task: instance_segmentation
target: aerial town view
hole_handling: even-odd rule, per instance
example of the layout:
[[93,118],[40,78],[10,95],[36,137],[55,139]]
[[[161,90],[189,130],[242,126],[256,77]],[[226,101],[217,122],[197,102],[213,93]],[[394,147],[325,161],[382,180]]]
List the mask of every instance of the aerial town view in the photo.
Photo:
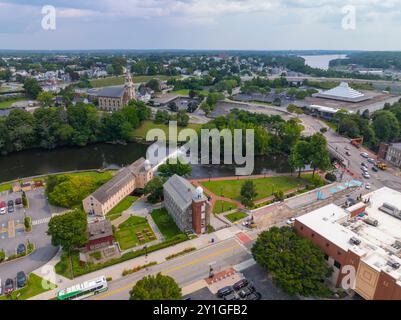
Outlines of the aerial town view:
[[[401,300],[401,48],[399,39],[401,1],[287,1],[271,0],[49,1],[0,1],[0,306],[10,300],[125,300],[154,300],[153,314],[191,318],[191,299],[233,308],[224,309],[226,314],[245,315],[247,311],[233,307],[280,301],[319,300],[354,303],[366,300]],[[159,303],[176,300],[177,310]],[[207,303],[203,314],[210,312]]]

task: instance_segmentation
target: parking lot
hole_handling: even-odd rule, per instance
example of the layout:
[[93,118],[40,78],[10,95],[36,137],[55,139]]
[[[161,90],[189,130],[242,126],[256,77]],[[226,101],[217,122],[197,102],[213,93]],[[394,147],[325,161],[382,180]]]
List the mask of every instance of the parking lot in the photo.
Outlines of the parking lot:
[[[243,270],[240,274],[240,278],[237,277],[229,277],[222,281],[211,286],[210,285],[185,296],[184,299],[199,300],[223,300],[223,298],[219,298],[214,292],[226,286],[231,286],[238,282],[239,278],[248,280],[249,284],[244,288],[235,291],[234,295],[239,296],[239,295],[243,289],[245,294],[250,292],[246,288],[251,288],[251,290],[260,294],[261,300],[295,300],[296,298],[285,293],[275,286],[265,270],[259,265],[256,264]],[[245,300],[251,298],[249,297],[239,298]],[[231,294],[228,298],[233,298]]]
[[[8,278],[14,278],[18,271],[23,271],[28,274],[37,268],[43,265],[53,257],[57,251],[57,248],[53,247],[47,233],[47,225],[51,217],[51,210],[45,197],[43,188],[25,192],[29,202],[29,207],[25,209],[21,207],[15,207],[14,212],[0,215],[0,250],[4,250],[6,256],[15,255],[18,245],[22,244],[33,243],[36,248],[35,252],[30,255],[14,261],[6,262],[0,264],[0,277],[3,282]],[[0,202],[5,200],[6,204],[10,200],[15,201],[16,198],[21,198],[21,192],[2,192],[0,195]],[[24,219],[25,215],[30,216],[32,220],[32,228],[31,232],[25,232]]]

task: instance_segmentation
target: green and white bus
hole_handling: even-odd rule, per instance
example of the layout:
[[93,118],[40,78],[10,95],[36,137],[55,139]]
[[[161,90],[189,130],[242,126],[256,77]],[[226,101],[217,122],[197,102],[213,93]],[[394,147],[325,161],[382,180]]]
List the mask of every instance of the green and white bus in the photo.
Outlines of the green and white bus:
[[57,299],[60,300],[78,300],[86,298],[90,296],[95,295],[102,292],[107,291],[108,287],[106,278],[103,276],[98,278],[84,282],[62,290],[58,292]]

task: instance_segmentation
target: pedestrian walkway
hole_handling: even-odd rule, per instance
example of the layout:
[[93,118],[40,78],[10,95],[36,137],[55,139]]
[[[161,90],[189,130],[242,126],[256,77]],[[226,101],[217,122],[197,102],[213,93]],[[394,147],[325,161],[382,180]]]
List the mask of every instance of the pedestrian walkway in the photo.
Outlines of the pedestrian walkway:
[[43,224],[48,224],[51,218],[52,217],[46,217],[48,218],[44,218],[32,221],[32,226]]
[[216,240],[216,236],[213,234],[207,234],[185,242],[153,252],[149,253],[147,257],[143,256],[120,263],[94,272],[78,277],[73,280],[71,280],[56,274],[54,270],[54,265],[60,260],[60,253],[44,266],[34,271],[34,273],[42,277],[46,276],[50,281],[57,284],[58,288],[41,294],[30,299],[42,300],[46,300],[54,298],[59,290],[69,287],[74,284],[80,283],[98,277],[103,276],[110,277],[115,280],[123,277],[122,272],[127,269],[132,269],[136,267],[141,266],[153,261],[159,264],[167,261],[166,257],[184,250],[189,247],[193,247],[199,250],[216,244],[216,241],[212,244],[212,238]]

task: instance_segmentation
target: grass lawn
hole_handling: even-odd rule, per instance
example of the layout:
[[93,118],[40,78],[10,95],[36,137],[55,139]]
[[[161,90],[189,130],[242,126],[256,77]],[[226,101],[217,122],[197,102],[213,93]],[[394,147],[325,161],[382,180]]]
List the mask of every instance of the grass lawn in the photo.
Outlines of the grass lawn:
[[244,218],[248,216],[246,213],[240,212],[234,212],[236,213],[231,213],[224,216],[232,222],[235,222]]
[[[125,83],[125,76],[116,76],[112,77],[109,77],[90,80],[91,85],[96,88],[99,87],[112,86],[121,85]],[[148,82],[149,80],[157,78],[163,81],[167,80],[174,77],[172,77],[163,75],[147,76],[149,75],[137,76],[133,75],[132,78],[134,83],[139,83]]]
[[112,220],[116,219],[121,216],[123,211],[127,210],[132,204],[132,203],[138,199],[137,197],[133,196],[128,196],[125,198],[116,206],[108,213],[107,213],[106,217],[110,220]]
[[0,109],[5,109],[10,108],[13,103],[26,100],[28,99],[24,98],[14,98],[12,99],[11,99],[3,101],[0,102]]
[[5,184],[1,184],[0,187],[0,192],[7,191],[11,189],[12,188],[12,184],[11,183],[7,183]]
[[[49,286],[50,288],[46,289],[42,287],[42,281],[43,279],[35,274],[31,273],[28,278],[28,282],[26,286],[23,288],[12,293],[10,299],[13,300],[17,299],[17,295],[19,295],[17,300],[25,300],[32,297],[42,293],[48,291],[57,287],[55,284],[50,283]],[[8,300],[9,298],[3,295],[4,296],[0,296],[0,300]]]
[[[94,182],[103,181],[105,181],[112,178],[114,170],[106,170],[108,171],[101,172],[97,172],[91,171],[74,173],[62,174],[53,174],[56,175],[77,176],[84,176],[93,178]],[[12,183],[18,180],[14,180],[13,182],[0,184],[0,192],[10,190],[12,187]],[[33,181],[37,181],[46,179],[47,177],[48,176],[44,176],[42,177],[34,178]]]
[[[283,176],[262,178],[256,179],[252,179],[255,185],[257,193],[255,200],[263,199],[272,195],[275,191],[281,190],[284,192],[299,187],[303,186],[308,182],[302,178],[300,179],[295,176]],[[225,197],[232,198],[230,199],[240,200],[240,193],[242,185],[246,180],[224,180],[220,181],[211,181],[201,182],[206,188],[214,193],[219,196],[223,195]]]
[[[191,90],[187,89],[183,89],[179,90],[169,92],[172,94],[177,94],[187,96],[189,96],[189,91]],[[208,95],[209,91],[205,90],[196,90],[194,91],[198,93],[198,94],[207,95]]]
[[[164,131],[166,135],[167,140],[168,138],[168,126],[164,124],[157,124],[152,121],[148,120],[149,121],[144,121],[138,128],[134,130],[133,137],[137,138],[146,139],[146,135],[149,130],[154,129],[160,129]],[[178,132],[179,132],[184,129],[189,128],[197,130],[197,129],[201,127],[201,125],[197,124],[188,124],[188,126],[186,127],[180,127],[178,128]]]
[[225,201],[219,200],[217,200],[213,208],[213,213],[218,214],[232,210],[237,208],[237,205],[233,203]]
[[[154,235],[153,231],[145,218],[136,216],[132,216],[126,220],[126,221],[119,225],[118,229],[115,231],[114,236],[119,243],[121,249],[124,250],[131,248],[138,245],[143,244],[156,239],[155,235]],[[136,233],[140,232],[143,236],[144,240],[140,241]],[[148,230],[152,236],[148,236],[144,231],[144,229],[148,229]]]
[[163,209],[159,209],[152,211],[151,215],[154,221],[165,238],[168,239],[182,233],[178,227],[165,208],[161,208]]

